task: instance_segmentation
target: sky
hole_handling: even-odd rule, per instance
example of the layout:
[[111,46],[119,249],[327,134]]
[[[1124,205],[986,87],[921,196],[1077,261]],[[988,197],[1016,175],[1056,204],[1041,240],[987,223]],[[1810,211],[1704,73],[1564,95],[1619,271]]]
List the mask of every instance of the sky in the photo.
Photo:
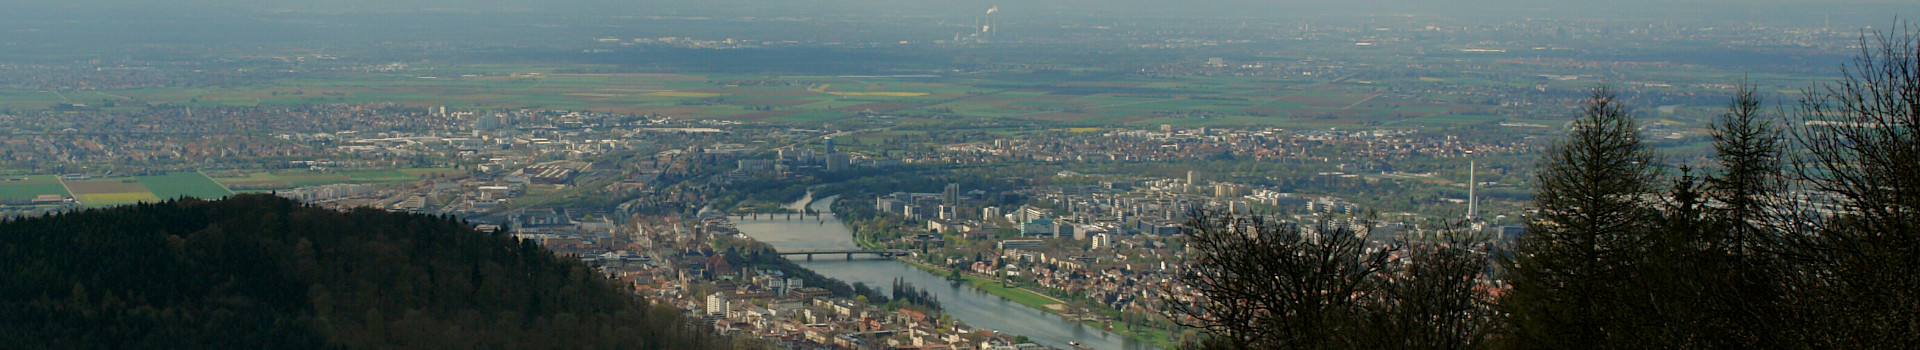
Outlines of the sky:
[[612,0],[67,0],[63,1],[8,1],[0,4],[0,9],[85,11],[89,10],[296,11],[357,12],[467,11],[490,12],[508,11],[617,12],[669,9],[679,11],[724,11],[743,8],[807,8],[830,9],[856,13],[882,11],[939,11],[996,6],[1044,11],[1130,12],[1145,15],[1161,13],[1200,13],[1237,14],[1287,11],[1325,13],[1416,12],[1456,15],[1496,12],[1530,12],[1571,16],[1600,13],[1724,11],[1737,11],[1741,9],[1826,8],[1840,11],[1852,8],[1903,8],[1920,11],[1920,2],[1905,0],[1569,0],[1552,1],[1532,0],[1113,0],[1028,0],[1006,1],[972,0],[706,0],[702,1]]
[[1257,19],[1341,21],[1358,16],[1370,21],[1406,16],[1432,16],[1495,22],[1534,19],[1576,18],[1662,20],[1680,24],[1705,18],[1769,26],[1807,25],[1831,22],[1832,28],[1884,28],[1896,18],[1920,18],[1920,0],[1558,0],[1554,1],[1532,0],[700,0],[696,1],[622,0],[67,0],[59,1],[0,1],[0,21],[39,22],[30,26],[51,27],[97,24],[107,26],[136,22],[173,21],[180,25],[236,23],[247,24],[266,16],[311,14],[334,15],[382,14],[384,18],[425,18],[408,16],[438,16],[437,20],[482,24],[499,15],[558,16],[567,21],[662,16],[674,17],[709,16],[717,18],[803,16],[921,16],[966,21],[997,5],[1001,18],[1013,21],[1040,22],[1066,18],[1096,18],[1117,23],[1130,19],[1177,20],[1244,20]]

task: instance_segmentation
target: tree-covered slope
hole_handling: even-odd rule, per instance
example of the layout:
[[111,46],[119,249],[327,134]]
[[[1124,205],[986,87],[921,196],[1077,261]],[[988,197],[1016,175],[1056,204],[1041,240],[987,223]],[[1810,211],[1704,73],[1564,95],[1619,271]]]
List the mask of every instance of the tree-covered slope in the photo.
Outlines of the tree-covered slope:
[[693,329],[673,308],[653,305],[625,293],[582,264],[561,259],[538,246],[503,235],[478,232],[454,219],[366,210],[341,213],[266,195],[242,195],[218,201],[182,200],[13,220],[0,224],[0,344],[33,348],[590,348],[678,349],[723,347],[727,345]]

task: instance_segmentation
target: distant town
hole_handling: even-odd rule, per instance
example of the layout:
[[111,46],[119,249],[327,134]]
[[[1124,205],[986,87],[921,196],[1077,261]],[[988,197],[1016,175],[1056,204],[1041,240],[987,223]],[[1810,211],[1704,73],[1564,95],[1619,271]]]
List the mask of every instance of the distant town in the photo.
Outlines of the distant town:
[[[502,19],[533,34],[485,44],[428,40],[381,44],[324,41],[304,47],[241,45],[83,58],[0,53],[0,216],[17,217],[198,197],[267,193],[341,211],[372,209],[456,217],[484,232],[503,232],[589,264],[636,295],[669,305],[721,333],[793,349],[914,349],[1175,348],[1204,336],[1169,307],[1198,304],[1205,296],[1180,280],[1192,255],[1186,220],[1203,210],[1266,218],[1301,227],[1352,227],[1372,244],[1443,244],[1445,234],[1473,232],[1478,247],[1510,244],[1524,233],[1540,154],[1569,130],[1575,111],[1595,86],[1610,86],[1643,121],[1636,129],[1651,145],[1681,160],[1711,154],[1712,123],[1737,85],[1781,95],[1833,76],[1834,53],[1856,51],[1860,33],[1827,23],[1733,24],[1644,19],[1523,18],[1494,21],[1432,16],[1179,22],[1116,21],[1097,13],[1046,24],[994,5],[981,14],[787,17],[656,14],[631,27],[557,24],[548,19]],[[1034,314],[1039,327],[1004,324],[986,318],[1008,304]],[[1498,295],[1510,286],[1483,273],[1474,288]],[[802,36],[775,30],[794,22],[817,23],[821,31]],[[1834,210],[1812,195],[1786,199],[1820,210]],[[861,282],[851,277],[876,271],[894,278]],[[820,237],[786,237],[807,224]]]

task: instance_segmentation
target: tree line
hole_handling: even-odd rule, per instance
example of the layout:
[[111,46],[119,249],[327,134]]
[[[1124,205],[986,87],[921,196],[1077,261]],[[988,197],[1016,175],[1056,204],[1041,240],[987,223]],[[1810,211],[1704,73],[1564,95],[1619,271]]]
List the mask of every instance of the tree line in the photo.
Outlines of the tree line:
[[1364,223],[1302,226],[1214,212],[1201,212],[1188,221],[1191,253],[1182,281],[1201,299],[1168,298],[1169,317],[1206,331],[1209,337],[1188,347],[1213,349],[1468,348],[1556,349],[1577,348],[1909,348],[1920,330],[1920,29],[1910,26],[1861,38],[1860,52],[1836,81],[1807,91],[1792,105],[1768,114],[1752,86],[1741,85],[1712,127],[1713,156],[1703,162],[1675,163],[1652,150],[1639,131],[1640,124],[1608,86],[1597,87],[1585,101],[1566,138],[1552,145],[1538,160],[1534,201],[1525,221],[1525,233],[1509,244],[1453,226],[1441,240],[1366,242],[1371,226]]
[[577,261],[560,257],[537,245],[500,232],[480,232],[451,217],[393,213],[370,209],[338,212],[268,195],[245,194],[214,201],[187,199],[8,220],[0,228],[0,294],[0,343],[26,348],[616,348],[655,349],[728,348],[747,344],[717,337],[670,305],[649,303]]

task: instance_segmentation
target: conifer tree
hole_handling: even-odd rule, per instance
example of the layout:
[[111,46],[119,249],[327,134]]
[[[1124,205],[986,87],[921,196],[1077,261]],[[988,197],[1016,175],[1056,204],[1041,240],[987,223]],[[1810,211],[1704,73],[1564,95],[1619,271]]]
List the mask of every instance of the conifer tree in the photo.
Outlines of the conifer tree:
[[1619,327],[1632,315],[1629,296],[1623,291],[1632,287],[1636,255],[1643,252],[1658,215],[1647,203],[1658,197],[1655,157],[1647,148],[1637,130],[1637,123],[1605,85],[1593,90],[1566,140],[1553,146],[1545,153],[1536,172],[1535,213],[1526,221],[1527,233],[1519,239],[1512,255],[1504,259],[1512,288],[1503,301],[1512,344],[1530,348],[1569,348],[1624,347],[1631,340]]
[[1690,292],[1674,301],[1685,304],[1692,313],[1675,320],[1668,329],[1701,347],[1753,347],[1780,344],[1779,330],[1786,325],[1778,315],[1782,294],[1777,274],[1783,268],[1773,245],[1780,241],[1781,233],[1777,229],[1779,200],[1786,193],[1781,180],[1781,133],[1768,118],[1760,114],[1761,101],[1750,84],[1741,83],[1724,113],[1715,121],[1711,133],[1719,172],[1704,179],[1704,211],[1689,212],[1701,214],[1677,219],[1694,221],[1690,224],[1668,228],[1683,238],[1673,246],[1689,255],[1670,268],[1685,272],[1672,282]]
[[1767,239],[1763,227],[1773,214],[1770,208],[1777,204],[1770,200],[1783,192],[1781,178],[1782,135],[1769,120],[1759,113],[1761,101],[1752,86],[1743,83],[1738,88],[1726,112],[1714,124],[1711,132],[1716,160],[1722,168],[1718,175],[1706,179],[1708,196],[1717,203],[1716,218],[1730,225],[1725,233],[1734,246],[1730,247],[1740,252],[1751,252]]

